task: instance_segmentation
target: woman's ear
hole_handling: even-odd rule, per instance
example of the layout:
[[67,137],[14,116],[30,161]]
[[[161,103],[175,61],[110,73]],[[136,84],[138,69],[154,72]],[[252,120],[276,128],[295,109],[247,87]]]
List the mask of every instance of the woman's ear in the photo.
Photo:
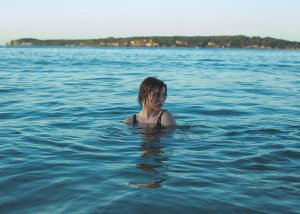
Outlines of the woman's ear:
[[152,92],[147,96],[146,101],[147,103],[151,103],[153,98],[153,92]]

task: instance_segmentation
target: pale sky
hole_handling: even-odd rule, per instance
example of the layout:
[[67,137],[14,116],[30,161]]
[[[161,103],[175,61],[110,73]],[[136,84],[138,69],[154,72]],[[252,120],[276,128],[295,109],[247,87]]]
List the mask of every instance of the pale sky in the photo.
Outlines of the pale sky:
[[24,38],[51,39],[91,39],[107,37],[156,36],[198,36],[221,35],[238,35],[270,37],[295,41],[300,41],[300,0],[150,0],[46,0],[0,0],[0,46],[9,40]]

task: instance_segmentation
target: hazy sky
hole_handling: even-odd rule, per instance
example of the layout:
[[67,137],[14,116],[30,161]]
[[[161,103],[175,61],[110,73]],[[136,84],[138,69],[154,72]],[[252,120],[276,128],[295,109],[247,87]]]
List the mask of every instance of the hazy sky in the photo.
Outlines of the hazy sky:
[[61,0],[0,0],[0,45],[9,40],[23,38],[52,39],[78,39],[107,37],[148,36],[165,36],[184,35],[189,36],[222,35],[241,35],[266,37],[267,36],[300,42],[300,0],[150,0]]

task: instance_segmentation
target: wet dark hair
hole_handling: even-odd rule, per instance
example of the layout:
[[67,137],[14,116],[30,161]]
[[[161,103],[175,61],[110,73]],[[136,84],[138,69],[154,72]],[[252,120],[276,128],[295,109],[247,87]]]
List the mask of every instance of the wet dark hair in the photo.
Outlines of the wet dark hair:
[[158,88],[158,93],[160,94],[164,86],[165,90],[165,91],[167,95],[167,85],[162,81],[154,77],[148,77],[144,79],[140,86],[139,93],[137,100],[140,105],[142,106],[142,104],[146,101],[147,97],[151,94],[151,92],[155,93]]

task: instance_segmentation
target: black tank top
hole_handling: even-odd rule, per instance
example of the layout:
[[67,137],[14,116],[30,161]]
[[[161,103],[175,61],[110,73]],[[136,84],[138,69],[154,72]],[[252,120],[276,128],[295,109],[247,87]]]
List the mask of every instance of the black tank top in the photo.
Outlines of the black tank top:
[[[155,126],[156,127],[161,127],[161,117],[163,113],[165,110],[162,110],[162,111],[159,116],[157,120],[157,122]],[[136,116],[136,114],[134,114],[133,117],[133,124],[137,124],[138,122]]]

